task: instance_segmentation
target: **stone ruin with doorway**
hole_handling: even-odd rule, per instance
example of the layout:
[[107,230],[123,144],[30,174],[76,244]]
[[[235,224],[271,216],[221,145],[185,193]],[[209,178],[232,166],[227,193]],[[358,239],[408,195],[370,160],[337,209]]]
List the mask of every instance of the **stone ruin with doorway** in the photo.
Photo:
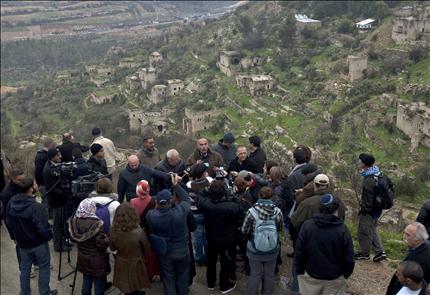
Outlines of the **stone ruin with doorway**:
[[414,103],[398,102],[397,108],[396,125],[400,130],[404,132],[407,136],[411,138],[411,150],[415,150],[419,145],[430,147],[430,107],[426,106],[425,103]]

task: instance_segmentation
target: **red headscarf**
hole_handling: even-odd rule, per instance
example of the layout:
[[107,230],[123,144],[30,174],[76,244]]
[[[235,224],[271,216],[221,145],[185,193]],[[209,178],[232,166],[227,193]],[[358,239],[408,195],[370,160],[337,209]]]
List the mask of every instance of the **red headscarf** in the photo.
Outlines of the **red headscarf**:
[[139,198],[143,199],[150,195],[150,186],[147,180],[142,180],[138,182],[136,188],[136,196]]

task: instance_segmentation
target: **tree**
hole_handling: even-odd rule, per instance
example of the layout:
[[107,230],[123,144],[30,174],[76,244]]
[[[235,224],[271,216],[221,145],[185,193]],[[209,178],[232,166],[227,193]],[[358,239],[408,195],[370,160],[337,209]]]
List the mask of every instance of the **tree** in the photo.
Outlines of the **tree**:
[[295,22],[292,14],[288,13],[285,20],[282,24],[278,32],[278,37],[281,42],[281,46],[285,48],[289,48],[293,47],[294,42],[293,38],[296,30],[295,26]]
[[239,26],[240,30],[244,36],[250,34],[253,30],[255,23],[254,19],[249,16],[249,15],[242,14],[239,18]]
[[345,19],[343,19],[340,23],[337,29],[337,32],[343,34],[348,34],[353,32],[354,30],[353,24],[351,20]]

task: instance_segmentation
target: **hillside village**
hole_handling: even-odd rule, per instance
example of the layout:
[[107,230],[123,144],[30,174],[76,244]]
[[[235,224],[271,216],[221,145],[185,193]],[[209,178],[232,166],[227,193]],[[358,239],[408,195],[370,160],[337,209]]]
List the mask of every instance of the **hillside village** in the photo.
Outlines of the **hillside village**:
[[[224,130],[231,130],[242,139],[255,133],[262,135],[269,154],[282,161],[294,145],[301,141],[314,147],[318,160],[329,162],[332,169],[346,164],[350,154],[364,148],[372,150],[391,173],[401,178],[423,159],[429,159],[430,144],[429,77],[430,7],[425,3],[390,8],[382,18],[356,18],[356,22],[339,19],[319,19],[307,16],[305,8],[293,7],[288,11],[280,2],[247,4],[233,14],[224,17],[217,21],[191,21],[167,28],[163,37],[154,40],[149,36],[131,43],[112,46],[100,62],[82,65],[76,69],[59,71],[51,80],[58,89],[49,91],[58,95],[71,95],[80,103],[70,105],[70,110],[64,113],[73,122],[97,122],[97,113],[107,113],[112,119],[105,127],[113,126],[112,132],[123,138],[130,134],[129,140],[149,131],[158,136],[170,137],[185,134],[190,137],[206,136],[216,142]],[[271,40],[281,32],[289,40]],[[1,104],[17,99],[9,93]],[[265,47],[260,45],[259,35],[267,38]],[[72,124],[65,128],[76,130],[83,127]],[[36,88],[32,95],[49,93]],[[13,121],[12,130],[22,130]],[[418,54],[417,62],[410,58]],[[77,84],[81,90],[75,94]],[[329,155],[325,160],[321,154]]]

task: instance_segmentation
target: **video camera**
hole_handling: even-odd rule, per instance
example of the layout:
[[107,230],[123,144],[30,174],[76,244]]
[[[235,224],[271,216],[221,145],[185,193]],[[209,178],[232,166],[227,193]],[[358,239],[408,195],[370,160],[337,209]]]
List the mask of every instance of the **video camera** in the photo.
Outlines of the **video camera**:
[[96,189],[96,184],[99,179],[106,177],[106,176],[99,172],[93,172],[92,174],[81,176],[71,182],[71,192],[73,197],[82,198],[87,198],[90,193]]
[[233,196],[235,194],[236,188],[234,185],[234,181],[233,176],[229,173],[226,172],[223,167],[218,167],[220,168],[216,168],[215,173],[215,179],[223,181],[227,189],[228,193],[229,196]]
[[62,162],[60,163],[55,163],[51,164],[51,167],[54,175],[58,177],[65,178],[70,177],[70,179],[73,175],[73,169],[77,167],[76,162]]

